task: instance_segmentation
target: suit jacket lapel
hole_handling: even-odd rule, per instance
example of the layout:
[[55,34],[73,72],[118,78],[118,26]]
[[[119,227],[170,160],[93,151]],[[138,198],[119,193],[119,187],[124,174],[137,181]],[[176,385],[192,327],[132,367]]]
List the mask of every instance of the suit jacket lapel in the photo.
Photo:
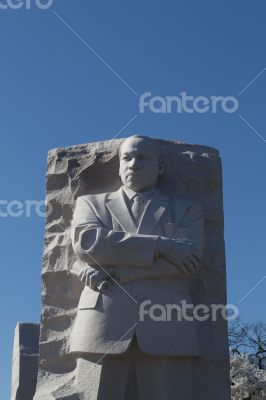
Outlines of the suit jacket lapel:
[[109,210],[113,216],[118,222],[124,230],[126,232],[136,233],[137,228],[131,216],[131,214],[128,208],[124,199],[122,188],[121,188],[116,192],[112,193],[107,201],[106,205]]
[[144,234],[151,234],[163,215],[168,205],[169,201],[169,196],[164,194],[158,190],[156,190],[151,197],[148,202],[145,209],[137,232]]

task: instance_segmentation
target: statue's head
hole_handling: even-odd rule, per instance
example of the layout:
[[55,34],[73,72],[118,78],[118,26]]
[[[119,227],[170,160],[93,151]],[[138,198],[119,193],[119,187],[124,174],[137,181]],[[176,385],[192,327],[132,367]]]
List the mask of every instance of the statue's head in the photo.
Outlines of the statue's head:
[[164,168],[160,156],[160,146],[156,140],[145,136],[135,135],[136,136],[131,136],[124,140],[120,147],[119,152],[120,163],[119,174],[124,185],[129,188],[137,192],[148,190],[153,188],[156,186],[159,176],[164,173]]

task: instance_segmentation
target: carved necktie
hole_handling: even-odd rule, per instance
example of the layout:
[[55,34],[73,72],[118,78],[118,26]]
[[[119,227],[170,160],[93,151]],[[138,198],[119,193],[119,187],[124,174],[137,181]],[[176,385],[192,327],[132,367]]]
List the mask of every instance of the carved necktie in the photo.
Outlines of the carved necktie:
[[134,218],[136,223],[136,225],[138,225],[141,218],[143,212],[144,202],[143,196],[136,194],[133,199],[132,212]]

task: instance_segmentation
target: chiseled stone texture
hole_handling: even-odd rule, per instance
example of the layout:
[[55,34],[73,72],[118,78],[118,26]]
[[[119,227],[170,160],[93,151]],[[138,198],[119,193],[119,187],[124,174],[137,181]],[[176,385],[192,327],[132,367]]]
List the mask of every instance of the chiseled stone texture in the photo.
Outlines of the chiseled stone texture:
[[39,339],[40,325],[33,323],[18,323],[15,330],[13,351],[12,370],[11,400],[32,400],[35,392],[37,379],[38,367]]
[[[121,184],[118,174],[119,163],[117,150],[122,140],[115,140],[55,149],[49,151],[47,175],[47,198],[48,214],[46,226],[42,276],[42,312],[40,342],[40,357],[38,382],[35,400],[61,399],[80,399],[73,388],[76,364],[68,355],[69,347],[69,337],[73,324],[82,287],[77,278],[69,272],[75,259],[70,238],[71,221],[76,198],[81,195],[117,190]],[[224,249],[222,181],[221,163],[218,151],[214,148],[177,142],[160,140],[163,157],[166,167],[166,174],[161,184],[165,188],[189,199],[198,200],[203,204],[206,221],[206,244],[203,256],[202,268],[198,282],[197,302],[207,304],[217,303],[226,304],[226,278]],[[225,321],[218,317],[218,321],[201,323],[201,338],[204,355],[198,374],[198,381],[208,386],[209,393],[213,393],[212,400],[229,399],[228,394],[221,394],[229,385],[229,362],[227,338],[227,327]]]

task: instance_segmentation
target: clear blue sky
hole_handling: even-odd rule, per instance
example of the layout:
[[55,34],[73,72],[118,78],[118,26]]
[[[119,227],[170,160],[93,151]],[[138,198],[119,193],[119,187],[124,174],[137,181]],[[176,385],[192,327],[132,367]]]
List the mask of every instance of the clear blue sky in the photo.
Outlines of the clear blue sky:
[[[225,226],[228,280],[228,301],[235,304],[252,289],[265,275],[265,161],[266,143],[258,134],[266,138],[265,112],[266,64],[265,40],[266,30],[265,19],[266,5],[263,0],[254,2],[240,0],[230,1],[167,0],[121,1],[54,0],[53,6],[45,11],[37,8],[32,0],[32,9],[0,10],[0,67],[1,197],[5,200],[42,200],[45,195],[45,176],[47,153],[50,148],[113,138],[136,114],[137,116],[117,137],[138,133],[163,138],[213,146],[220,150],[223,162]],[[9,396],[13,333],[17,321],[40,321],[40,281],[44,230],[44,219],[32,214],[31,218],[1,218],[1,277],[0,286],[2,325],[0,336],[1,364],[0,385],[1,399],[8,400]],[[223,112],[198,114],[156,114],[148,111],[138,115],[138,98],[145,91],[162,97],[176,95],[185,90],[191,96],[236,96],[240,103],[238,112],[229,115]],[[265,307],[266,279],[242,301],[240,308],[242,319],[246,321],[265,320]],[[88,47],[52,12],[54,11],[87,43]],[[92,49],[113,69],[114,73],[93,53]],[[137,97],[126,85],[136,91]],[[127,83],[121,82],[116,73]],[[238,95],[248,84],[242,95]]]

